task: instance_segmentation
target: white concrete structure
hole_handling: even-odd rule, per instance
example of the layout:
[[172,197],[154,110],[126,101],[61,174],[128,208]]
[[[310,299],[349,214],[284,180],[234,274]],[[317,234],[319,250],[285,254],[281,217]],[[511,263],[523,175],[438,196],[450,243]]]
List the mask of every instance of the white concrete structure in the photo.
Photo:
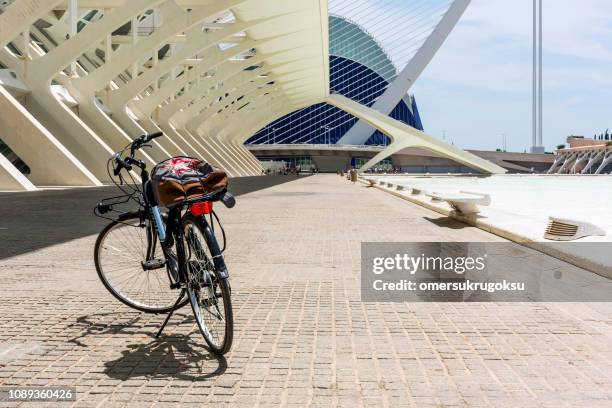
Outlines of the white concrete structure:
[[[442,18],[438,23],[431,34],[410,61],[397,76],[391,84],[372,106],[373,109],[388,116],[402,98],[404,98],[412,86],[438,51],[469,5],[472,0],[458,0],[453,2]],[[365,144],[373,132],[372,127],[366,121],[362,120],[354,125],[339,141],[340,144],[349,144],[358,145]]]
[[[378,187],[406,200],[459,220],[510,240],[529,246],[612,279],[612,258],[607,250],[612,236],[612,219],[609,215],[609,204],[612,200],[612,177],[604,175],[496,175],[485,177],[442,175],[420,176],[390,175],[368,176],[379,181]],[[459,195],[459,191],[468,191],[490,196],[490,205],[479,207],[479,214],[461,214],[453,210],[447,201],[434,201],[426,194],[434,191],[439,197]],[[587,234],[575,242],[563,244],[546,238],[551,218],[558,220],[569,226],[578,226],[572,239],[581,235],[581,224]],[[404,192],[385,187],[388,183],[404,186]],[[561,226],[569,229],[560,232],[572,232],[571,227]]]
[[564,149],[558,151],[555,158],[555,161],[548,171],[547,174],[605,174],[611,172],[609,167],[612,163],[612,146],[587,146],[578,148]]
[[[141,157],[150,166],[170,156],[179,155],[199,156],[223,168],[232,176],[260,175],[263,168],[250,152],[243,147],[244,141],[262,127],[288,113],[317,103],[328,102],[357,113],[365,121],[391,136],[395,142],[382,156],[388,156],[400,145],[418,145],[438,151],[460,162],[486,172],[500,172],[497,166],[434,139],[415,134],[401,123],[388,118],[382,121],[375,115],[376,111],[329,95],[329,73],[328,0],[20,0],[3,3],[0,16],[0,138],[31,169],[26,178],[6,159],[0,161],[0,189],[29,189],[54,185],[74,186],[99,185],[110,182],[106,159],[141,134],[161,130],[168,136],[156,140],[152,149],[141,152]],[[413,81],[454,24],[450,21],[432,39],[423,56],[402,81]],[[457,19],[469,1],[457,0],[453,17]]]
[[427,193],[426,195],[430,197],[435,201],[446,201],[452,209],[463,215],[472,215],[477,214],[481,211],[479,206],[489,206],[491,203],[491,198],[489,194],[476,193],[464,191],[460,191],[457,193],[436,193],[438,192]]
[[506,173],[505,169],[493,163],[426,134],[371,108],[362,105],[340,95],[331,95],[326,102],[354,115],[391,138],[392,142],[388,147],[365,164],[360,170],[365,171],[387,157],[408,147],[418,147],[435,152],[441,155],[452,159],[457,162],[485,173],[496,174]]

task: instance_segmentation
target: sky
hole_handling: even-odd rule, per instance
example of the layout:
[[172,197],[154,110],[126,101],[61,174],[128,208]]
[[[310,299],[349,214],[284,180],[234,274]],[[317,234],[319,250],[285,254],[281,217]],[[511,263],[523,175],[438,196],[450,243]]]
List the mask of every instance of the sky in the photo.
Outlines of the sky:
[[[532,50],[532,0],[473,0],[459,23],[410,92],[415,94],[426,132],[449,141],[462,148],[493,150],[501,147],[504,134],[508,151],[523,151],[531,146]],[[612,0],[544,0],[544,76],[543,141],[547,151],[551,151],[571,134],[590,137],[612,127]]]

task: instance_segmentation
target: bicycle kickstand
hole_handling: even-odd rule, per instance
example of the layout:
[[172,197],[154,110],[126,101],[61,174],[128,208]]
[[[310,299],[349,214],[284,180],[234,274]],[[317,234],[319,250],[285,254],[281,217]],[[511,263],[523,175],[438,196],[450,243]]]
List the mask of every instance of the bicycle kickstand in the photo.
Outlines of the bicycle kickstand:
[[172,308],[166,317],[163,323],[155,337],[159,338],[162,332],[166,326],[175,310],[177,310],[178,306],[178,305],[182,299],[185,293],[185,289],[182,289],[180,294],[177,300]]

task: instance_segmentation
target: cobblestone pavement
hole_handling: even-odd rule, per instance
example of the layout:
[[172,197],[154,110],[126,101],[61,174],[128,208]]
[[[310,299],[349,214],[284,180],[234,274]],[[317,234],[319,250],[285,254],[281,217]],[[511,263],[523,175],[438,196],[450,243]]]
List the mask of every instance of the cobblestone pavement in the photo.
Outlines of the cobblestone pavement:
[[75,406],[226,406],[415,407],[438,406],[527,406],[574,407],[612,406],[612,312],[608,305],[545,303],[420,303],[396,304],[359,302],[360,241],[499,241],[495,237],[477,229],[463,226],[376,190],[350,184],[336,176],[319,175],[242,196],[235,210],[221,210],[230,241],[227,256],[232,278],[236,323],[234,347],[224,360],[208,355],[187,308],[176,315],[160,340],[153,336],[163,317],[134,312],[111,297],[97,279],[92,260],[94,235],[0,261],[0,385],[76,385],[79,396]]

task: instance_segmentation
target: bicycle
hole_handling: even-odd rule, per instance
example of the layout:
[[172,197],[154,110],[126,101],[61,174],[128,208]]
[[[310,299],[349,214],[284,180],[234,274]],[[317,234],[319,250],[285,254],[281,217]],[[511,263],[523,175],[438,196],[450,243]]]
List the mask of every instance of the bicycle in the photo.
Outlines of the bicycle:
[[[125,304],[140,311],[150,313],[168,313],[156,336],[160,336],[174,311],[190,303],[198,327],[210,350],[217,355],[225,354],[231,347],[233,336],[233,317],[229,276],[223,257],[225,246],[225,233],[217,215],[213,209],[213,202],[221,201],[230,209],[236,201],[226,188],[218,188],[196,198],[185,200],[162,211],[154,192],[154,187],[145,163],[136,157],[136,152],[144,147],[150,147],[148,142],[164,134],[156,133],[141,136],[109,159],[108,164],[109,176],[125,195],[102,200],[94,209],[95,215],[112,220],[98,235],[94,250],[94,259],[97,273],[105,287],[116,298]],[[223,235],[223,249],[219,245],[213,229],[216,221]],[[138,203],[138,210],[125,212],[117,209],[123,204]],[[135,177],[134,168],[140,169],[140,184]],[[113,219],[105,215],[116,211],[120,215]],[[120,179],[118,184],[110,174],[111,163],[114,175]],[[132,183],[125,183],[123,171],[130,177]],[[129,146],[130,154],[121,158]]]

